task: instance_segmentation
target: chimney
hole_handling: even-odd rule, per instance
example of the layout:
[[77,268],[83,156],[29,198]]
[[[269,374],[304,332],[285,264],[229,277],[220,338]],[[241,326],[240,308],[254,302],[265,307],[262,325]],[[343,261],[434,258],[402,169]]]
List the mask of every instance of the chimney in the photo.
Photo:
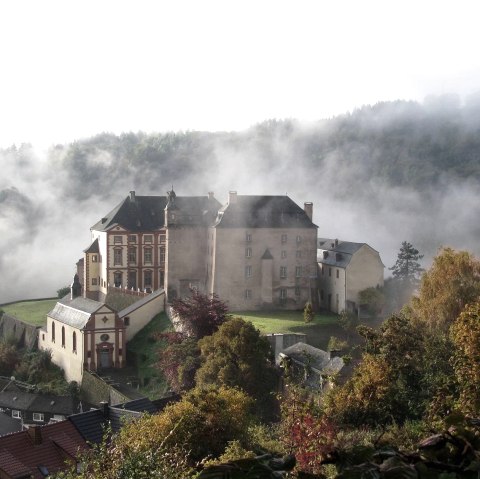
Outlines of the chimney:
[[313,203],[311,202],[305,202],[304,205],[304,210],[307,216],[309,217],[310,221],[313,221]]
[[337,247],[339,242],[339,240],[337,239],[335,239],[335,247]]
[[337,349],[333,349],[328,352],[329,354],[329,358],[332,359],[336,357],[340,357],[341,353],[341,350]]
[[209,200],[214,198],[214,192],[210,191],[209,193],[208,191],[208,198]]
[[28,428],[28,433],[34,445],[38,445],[42,444],[42,436],[41,429],[39,425],[33,425]]
[[237,200],[237,192],[235,191],[230,191],[229,194],[229,199],[228,203],[231,204],[235,204]]
[[105,419],[109,419],[109,403],[106,401],[101,401],[99,405],[99,408],[102,413],[102,414]]
[[131,202],[135,202],[135,191],[130,191],[130,198]]

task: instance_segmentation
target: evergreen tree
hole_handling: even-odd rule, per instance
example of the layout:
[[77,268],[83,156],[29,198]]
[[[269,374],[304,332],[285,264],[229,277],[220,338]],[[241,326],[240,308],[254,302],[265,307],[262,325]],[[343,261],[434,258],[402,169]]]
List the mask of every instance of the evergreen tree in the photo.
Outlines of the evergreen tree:
[[403,241],[394,266],[389,268],[395,278],[413,285],[418,283],[421,273],[424,271],[419,262],[423,257],[416,248],[414,248],[412,244],[406,241]]

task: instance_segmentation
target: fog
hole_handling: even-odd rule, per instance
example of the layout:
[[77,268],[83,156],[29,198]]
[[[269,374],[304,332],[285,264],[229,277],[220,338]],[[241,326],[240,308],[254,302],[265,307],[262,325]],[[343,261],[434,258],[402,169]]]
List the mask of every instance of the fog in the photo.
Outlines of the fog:
[[[302,206],[305,201],[313,201],[314,222],[318,225],[318,236],[367,243],[379,252],[387,270],[393,265],[402,241],[409,241],[425,255],[424,266],[428,265],[440,247],[445,245],[479,254],[480,183],[475,179],[456,175],[441,167],[434,182],[420,184],[388,181],[378,173],[378,166],[387,163],[374,142],[352,140],[335,147],[333,120],[303,124],[294,121],[265,123],[239,133],[187,133],[169,137],[149,156],[148,151],[156,141],[155,136],[127,134],[121,140],[113,135],[71,144],[53,146],[44,153],[26,145],[0,151],[0,304],[19,299],[56,296],[56,290],[72,282],[75,265],[90,241],[90,227],[111,210],[133,189],[139,195],[163,195],[173,186],[178,196],[205,195],[211,190],[222,204],[226,202],[229,190],[236,190],[240,194],[287,195]],[[358,114],[367,137],[393,121],[406,121],[425,112],[415,104],[396,105],[370,117],[367,110]],[[412,151],[407,148],[398,152],[398,159],[407,160]],[[145,145],[143,156],[137,156],[139,137]],[[430,101],[428,108],[441,117],[446,111],[437,112]],[[120,150],[119,143],[128,145]],[[451,108],[460,108],[454,103]]]

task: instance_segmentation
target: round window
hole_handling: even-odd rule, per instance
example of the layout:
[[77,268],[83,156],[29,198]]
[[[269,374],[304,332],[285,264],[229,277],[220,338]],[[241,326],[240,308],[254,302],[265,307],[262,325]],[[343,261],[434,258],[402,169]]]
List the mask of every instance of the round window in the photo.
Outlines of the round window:
[[102,334],[100,337],[101,341],[105,341],[104,342],[109,340],[109,335],[107,334]]

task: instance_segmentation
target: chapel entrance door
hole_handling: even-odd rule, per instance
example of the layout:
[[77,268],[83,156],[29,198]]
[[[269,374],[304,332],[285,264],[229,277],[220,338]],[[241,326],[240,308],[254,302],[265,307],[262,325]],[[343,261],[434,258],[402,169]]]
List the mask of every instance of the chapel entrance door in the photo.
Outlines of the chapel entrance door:
[[110,352],[107,348],[106,350],[104,349],[105,350],[100,350],[100,367],[103,368],[109,368],[111,367],[110,358]]

